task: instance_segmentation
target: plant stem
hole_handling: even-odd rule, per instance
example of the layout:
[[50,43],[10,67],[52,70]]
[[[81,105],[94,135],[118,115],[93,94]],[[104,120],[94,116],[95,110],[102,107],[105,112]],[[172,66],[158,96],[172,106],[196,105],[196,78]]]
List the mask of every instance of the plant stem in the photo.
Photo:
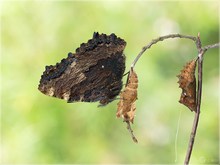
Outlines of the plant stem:
[[187,165],[189,164],[190,159],[192,152],[195,138],[197,130],[200,114],[201,101],[202,91],[202,72],[203,74],[202,70],[203,58],[203,54],[206,52],[202,51],[201,54],[198,55],[198,81],[197,98],[197,110],[196,110],[193,124],[191,133],[189,143],[188,148],[185,159],[184,164]]
[[197,38],[193,36],[184,35],[178,34],[172,34],[168,35],[162,36],[152,40],[149,44],[143,47],[141,51],[137,56],[131,65],[132,70],[135,66],[135,65],[144,52],[148,49],[153,45],[157,43],[166,39],[175,38],[183,38],[193,40],[195,42],[197,42]]
[[131,135],[132,139],[135,143],[138,143],[138,141],[136,137],[134,136],[133,131],[130,125],[130,122],[129,121],[125,121],[127,124],[127,128],[129,131]]
[[217,44],[208,45],[202,48],[205,50],[209,50],[208,49],[220,47],[220,43],[215,43]]
[[205,46],[202,48],[201,42],[199,34],[198,33],[198,37],[196,43],[197,48],[199,53],[198,56],[198,81],[197,98],[197,110],[195,114],[194,120],[191,133],[187,151],[184,163],[186,165],[190,164],[189,163],[193,148],[196,134],[199,120],[200,115],[201,103],[202,89],[202,85],[203,67],[203,56],[208,49],[216,48],[220,46],[220,43],[218,43],[210,45]]

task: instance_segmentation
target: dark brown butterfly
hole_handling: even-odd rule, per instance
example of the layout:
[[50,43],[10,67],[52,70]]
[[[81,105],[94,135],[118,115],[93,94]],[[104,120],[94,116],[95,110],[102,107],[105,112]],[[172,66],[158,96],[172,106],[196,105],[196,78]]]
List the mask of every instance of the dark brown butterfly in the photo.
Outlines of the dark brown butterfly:
[[75,53],[69,53],[67,58],[61,60],[61,62],[54,65],[46,66],[45,70],[42,75],[38,89],[46,95],[55,97],[66,100],[70,103],[71,102],[79,101],[84,102],[94,102],[99,101],[101,105],[105,105],[112,101],[120,92],[122,88],[122,80],[123,74],[125,70],[125,57],[123,51],[126,45],[125,41],[114,34],[108,35],[104,34],[100,34],[95,32],[92,39],[88,40],[88,42],[81,44],[79,48],[77,48]]

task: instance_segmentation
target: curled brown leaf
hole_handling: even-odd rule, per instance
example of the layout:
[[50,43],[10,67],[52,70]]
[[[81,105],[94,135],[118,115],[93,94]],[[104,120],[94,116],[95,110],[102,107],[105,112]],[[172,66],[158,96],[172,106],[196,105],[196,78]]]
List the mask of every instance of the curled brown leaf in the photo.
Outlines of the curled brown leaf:
[[179,101],[182,105],[183,104],[188,107],[191,111],[195,111],[196,113],[196,81],[195,74],[196,64],[196,60],[191,60],[193,61],[188,62],[181,71],[181,73],[177,76],[179,79],[178,84],[179,82],[179,86],[182,90],[181,96]]
[[129,75],[128,82],[124,90],[124,91],[121,92],[120,97],[120,101],[119,101],[116,115],[118,118],[121,117],[127,122],[128,121],[132,123],[133,123],[134,118],[136,109],[135,102],[137,100],[137,96],[138,80],[137,75],[134,70],[131,70]]
[[124,90],[124,91],[121,92],[120,97],[120,101],[119,101],[116,115],[118,118],[122,117],[127,124],[127,128],[129,131],[134,142],[138,142],[136,138],[133,133],[133,131],[131,128],[130,123],[133,123],[136,109],[135,102],[137,100],[137,96],[138,80],[137,75],[132,68],[129,73],[127,84]]

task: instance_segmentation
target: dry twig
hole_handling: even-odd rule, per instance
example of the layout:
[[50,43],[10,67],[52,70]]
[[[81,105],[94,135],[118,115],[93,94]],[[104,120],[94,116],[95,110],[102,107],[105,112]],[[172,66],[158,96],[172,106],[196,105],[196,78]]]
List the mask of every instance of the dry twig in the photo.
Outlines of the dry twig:
[[150,43],[143,47],[141,51],[137,56],[131,65],[131,69],[133,69],[135,66],[140,57],[141,57],[146,50],[151,48],[151,46],[157,43],[166,39],[175,38],[182,38],[189,39],[195,42],[197,50],[198,50],[198,82],[197,97],[197,102],[195,115],[191,133],[189,141],[189,143],[185,159],[184,164],[189,164],[190,159],[192,152],[193,147],[196,134],[199,120],[200,114],[201,99],[202,93],[202,78],[203,70],[202,72],[203,61],[203,57],[205,53],[208,49],[216,48],[220,47],[220,43],[209,45],[202,47],[201,41],[200,38],[200,34],[198,34],[198,37],[191,36],[178,34],[172,34],[168,35],[162,36],[152,40]]

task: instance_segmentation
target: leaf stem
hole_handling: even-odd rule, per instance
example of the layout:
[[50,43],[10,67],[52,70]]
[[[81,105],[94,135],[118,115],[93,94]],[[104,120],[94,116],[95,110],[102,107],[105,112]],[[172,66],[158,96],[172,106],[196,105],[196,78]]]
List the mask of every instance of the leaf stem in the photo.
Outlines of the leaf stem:
[[134,136],[133,131],[132,129],[129,121],[125,121],[127,124],[127,128],[129,131],[131,135],[132,139],[135,143],[138,143],[138,141],[136,137]]

